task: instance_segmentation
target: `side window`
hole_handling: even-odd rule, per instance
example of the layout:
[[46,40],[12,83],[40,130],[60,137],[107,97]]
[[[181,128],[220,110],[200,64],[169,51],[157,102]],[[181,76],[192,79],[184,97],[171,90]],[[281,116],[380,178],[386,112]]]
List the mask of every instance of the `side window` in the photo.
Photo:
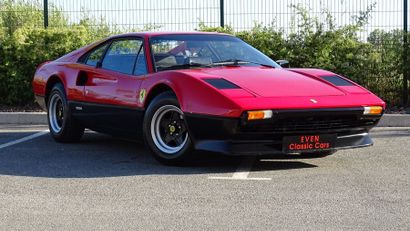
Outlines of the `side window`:
[[131,75],[133,73],[134,65],[136,61],[142,42],[141,40],[130,39],[128,40],[119,40],[112,43],[105,56],[102,63],[102,68],[111,70]]
[[145,46],[141,45],[140,51],[137,58],[136,65],[135,63],[134,75],[143,75],[147,74],[146,60],[145,58],[144,47]]
[[95,67],[100,60],[101,60],[108,45],[109,44],[106,44],[92,51],[91,52],[88,56],[86,61],[85,64]]

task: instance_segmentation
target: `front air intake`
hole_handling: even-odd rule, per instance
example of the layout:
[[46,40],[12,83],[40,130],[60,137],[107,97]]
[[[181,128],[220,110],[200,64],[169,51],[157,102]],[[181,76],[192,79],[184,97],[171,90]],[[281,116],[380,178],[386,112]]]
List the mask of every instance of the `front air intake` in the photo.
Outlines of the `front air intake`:
[[209,78],[207,79],[202,79],[206,82],[214,87],[218,89],[240,89],[240,87],[224,79],[220,78]]
[[327,81],[331,83],[336,86],[354,86],[354,84],[338,76],[323,76],[322,78]]

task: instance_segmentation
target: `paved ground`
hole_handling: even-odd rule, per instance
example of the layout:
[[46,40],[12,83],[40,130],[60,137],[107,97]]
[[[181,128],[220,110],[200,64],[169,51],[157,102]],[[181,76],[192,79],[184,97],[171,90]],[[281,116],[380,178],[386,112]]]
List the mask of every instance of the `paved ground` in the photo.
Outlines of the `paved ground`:
[[280,229],[329,230],[351,229],[368,230],[410,230],[410,128],[378,128],[372,134],[376,143],[373,147],[339,152],[332,156],[319,159],[274,158],[256,159],[224,158],[217,155],[202,155],[194,165],[189,167],[167,167],[160,165],[152,159],[142,144],[123,141],[94,133],[88,132],[80,144],[57,144],[48,134],[36,133],[47,128],[43,126],[23,126],[1,125],[0,133],[0,230],[201,230],[205,229],[230,230],[276,230]]

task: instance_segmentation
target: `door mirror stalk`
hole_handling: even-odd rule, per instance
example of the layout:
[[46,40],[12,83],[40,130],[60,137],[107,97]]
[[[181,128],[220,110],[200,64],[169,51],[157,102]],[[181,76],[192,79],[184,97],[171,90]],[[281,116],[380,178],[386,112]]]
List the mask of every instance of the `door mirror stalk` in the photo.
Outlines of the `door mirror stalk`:
[[285,68],[289,68],[290,66],[290,64],[288,60],[276,60],[276,61],[281,67]]

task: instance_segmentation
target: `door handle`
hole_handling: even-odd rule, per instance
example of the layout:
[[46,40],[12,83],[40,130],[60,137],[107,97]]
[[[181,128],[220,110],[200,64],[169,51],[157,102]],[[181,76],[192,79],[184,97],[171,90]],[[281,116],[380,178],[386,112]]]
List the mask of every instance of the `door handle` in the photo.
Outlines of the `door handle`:
[[115,78],[107,78],[100,76],[93,76],[91,81],[93,85],[94,84],[103,84],[101,85],[109,84],[113,84],[117,83],[117,79]]

